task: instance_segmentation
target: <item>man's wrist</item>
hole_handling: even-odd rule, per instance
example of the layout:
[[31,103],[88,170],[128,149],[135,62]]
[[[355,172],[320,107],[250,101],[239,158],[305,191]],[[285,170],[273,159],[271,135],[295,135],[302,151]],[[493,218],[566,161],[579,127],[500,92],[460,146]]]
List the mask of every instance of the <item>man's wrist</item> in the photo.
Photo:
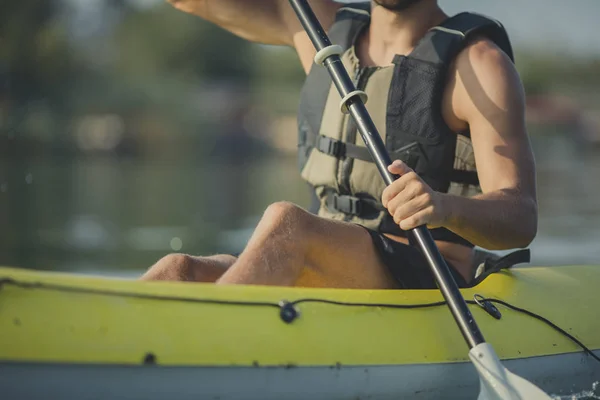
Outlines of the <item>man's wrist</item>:
[[439,193],[438,191],[440,211],[441,223],[442,227],[449,228],[455,225],[457,220],[457,214],[456,210],[457,206],[456,202],[457,196],[445,193]]

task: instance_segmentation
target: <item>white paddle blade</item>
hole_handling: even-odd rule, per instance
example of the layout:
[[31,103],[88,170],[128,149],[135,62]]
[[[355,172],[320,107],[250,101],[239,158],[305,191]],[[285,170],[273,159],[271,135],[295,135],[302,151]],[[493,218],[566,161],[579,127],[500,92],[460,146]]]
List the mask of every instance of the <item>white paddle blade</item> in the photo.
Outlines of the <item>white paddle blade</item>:
[[476,368],[479,375],[481,384],[480,393],[478,400],[551,400],[551,397],[545,393],[539,388],[527,380],[508,371],[501,363],[498,357],[490,344],[483,343],[471,349],[469,356]]

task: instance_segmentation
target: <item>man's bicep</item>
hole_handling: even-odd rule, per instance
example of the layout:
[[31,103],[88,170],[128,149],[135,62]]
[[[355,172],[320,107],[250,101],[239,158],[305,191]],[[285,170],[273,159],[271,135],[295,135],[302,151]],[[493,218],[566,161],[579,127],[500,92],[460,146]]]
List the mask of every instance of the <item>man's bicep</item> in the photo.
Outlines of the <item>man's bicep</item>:
[[490,42],[482,41],[472,45],[461,54],[457,63],[460,91],[457,114],[468,123],[475,152],[475,156],[479,177],[483,191],[488,192],[501,189],[518,190],[521,194],[535,198],[535,169],[534,160],[526,130],[524,118],[525,109],[523,87],[515,67],[507,56]]
[[489,128],[489,124],[476,124],[472,129],[472,137],[478,174],[482,191],[485,193],[497,190],[516,190],[520,194],[528,196],[535,200],[535,164],[530,144],[525,132],[524,128],[515,126],[511,131],[498,132],[494,129]]

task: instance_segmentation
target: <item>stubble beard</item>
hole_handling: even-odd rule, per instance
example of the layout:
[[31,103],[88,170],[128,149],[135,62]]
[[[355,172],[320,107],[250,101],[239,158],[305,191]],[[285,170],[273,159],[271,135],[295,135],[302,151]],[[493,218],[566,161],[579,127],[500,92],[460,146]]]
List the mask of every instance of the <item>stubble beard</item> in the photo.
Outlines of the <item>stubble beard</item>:
[[420,0],[374,0],[375,4],[392,11],[402,11],[408,9]]

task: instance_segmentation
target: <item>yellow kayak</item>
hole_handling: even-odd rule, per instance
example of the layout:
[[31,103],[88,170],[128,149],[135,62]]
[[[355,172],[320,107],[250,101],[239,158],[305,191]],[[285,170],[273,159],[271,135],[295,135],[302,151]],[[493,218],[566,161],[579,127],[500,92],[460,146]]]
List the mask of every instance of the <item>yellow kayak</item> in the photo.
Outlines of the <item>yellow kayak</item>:
[[[82,399],[334,399],[449,399],[476,398],[479,388],[477,374],[468,359],[468,349],[438,290],[351,290],[237,286],[160,282],[145,282],[5,268],[0,268],[0,386],[5,399],[65,398]],[[578,344],[543,321],[499,302],[493,303],[502,314],[499,320],[472,301],[470,307],[481,329],[507,368],[554,395],[589,390],[600,377],[600,362],[585,352]],[[558,326],[600,356],[600,267],[594,266],[518,268],[493,275],[474,288],[462,290],[465,299],[496,299],[539,316]]]

